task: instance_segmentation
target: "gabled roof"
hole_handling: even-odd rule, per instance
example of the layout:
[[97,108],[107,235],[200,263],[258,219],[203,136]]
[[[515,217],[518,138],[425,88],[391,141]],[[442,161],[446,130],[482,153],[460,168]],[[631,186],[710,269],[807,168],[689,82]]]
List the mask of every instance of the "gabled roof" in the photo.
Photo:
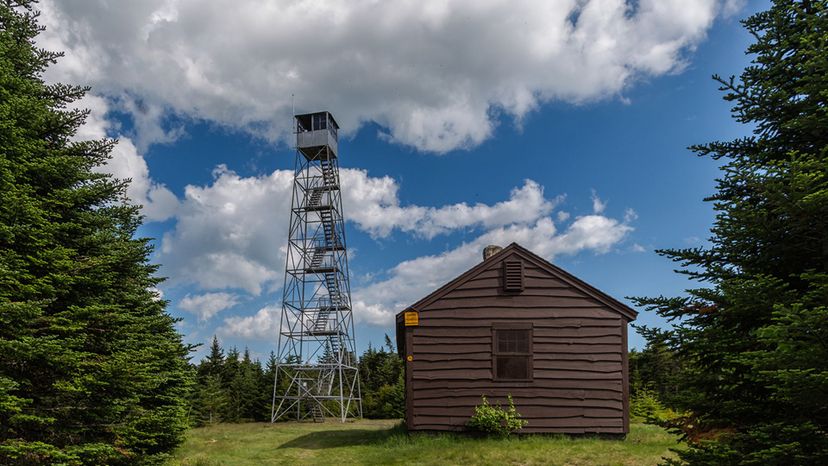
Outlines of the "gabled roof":
[[[628,306],[551,263],[516,243],[511,243],[510,245],[470,269],[456,278],[407,308],[406,310],[416,310],[421,309],[433,303],[471,279],[512,254],[518,255],[551,274],[551,275],[603,304],[630,320],[634,320],[638,313]],[[399,317],[405,311],[398,313]]]

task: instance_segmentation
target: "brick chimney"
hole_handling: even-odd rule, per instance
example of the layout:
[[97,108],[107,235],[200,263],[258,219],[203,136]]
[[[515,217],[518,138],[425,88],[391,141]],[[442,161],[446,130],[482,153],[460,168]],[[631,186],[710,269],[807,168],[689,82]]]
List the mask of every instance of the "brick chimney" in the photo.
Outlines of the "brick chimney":
[[487,245],[483,250],[483,259],[486,260],[499,252],[503,249],[502,247],[495,245]]

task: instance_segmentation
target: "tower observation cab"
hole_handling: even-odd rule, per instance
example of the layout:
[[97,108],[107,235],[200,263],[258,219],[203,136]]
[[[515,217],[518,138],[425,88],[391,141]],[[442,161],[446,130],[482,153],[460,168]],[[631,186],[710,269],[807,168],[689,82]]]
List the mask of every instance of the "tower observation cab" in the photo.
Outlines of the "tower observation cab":
[[326,147],[330,150],[330,155],[337,158],[338,146],[338,131],[339,127],[332,115],[328,112],[317,112],[307,114],[297,115],[295,118],[296,123],[297,149],[310,160],[318,160],[322,153],[322,149]]

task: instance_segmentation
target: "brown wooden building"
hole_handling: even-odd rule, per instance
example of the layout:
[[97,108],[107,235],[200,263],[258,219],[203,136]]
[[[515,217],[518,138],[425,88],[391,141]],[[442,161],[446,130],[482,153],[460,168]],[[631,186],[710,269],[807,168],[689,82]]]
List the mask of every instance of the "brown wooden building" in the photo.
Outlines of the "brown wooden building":
[[514,242],[397,315],[397,347],[406,364],[406,424],[410,430],[461,430],[484,394],[493,403],[506,404],[506,395],[511,394],[519,412],[528,423],[523,432],[591,433],[626,434],[629,429],[627,327],[637,314],[634,310],[518,245]]

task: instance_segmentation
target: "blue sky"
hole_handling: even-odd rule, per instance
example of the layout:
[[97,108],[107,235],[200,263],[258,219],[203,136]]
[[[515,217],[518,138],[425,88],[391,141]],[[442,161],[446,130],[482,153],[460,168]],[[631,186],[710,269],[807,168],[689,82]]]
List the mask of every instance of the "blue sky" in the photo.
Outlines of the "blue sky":
[[[392,25],[401,14],[420,26],[403,36],[379,26],[366,43],[356,11],[324,10],[338,18],[332,36],[296,55],[283,46],[284,35],[256,35],[259,15],[281,21],[284,11],[314,16],[293,2],[277,2],[259,13],[254,2],[229,13],[239,27],[232,39],[210,24],[220,13],[201,12],[196,20],[186,3],[159,0],[144,8],[113,2],[92,10],[82,2],[44,2],[44,47],[67,50],[67,57],[46,75],[48,80],[92,84],[91,95],[80,104],[93,110],[79,138],[116,136],[122,139],[106,172],[135,180],[129,194],[133,202],[144,204],[148,219],[139,234],[153,238],[162,273],[170,279],[159,289],[189,343],[206,342],[216,333],[225,346],[249,347],[260,358],[275,349],[282,281],[293,154],[284,136],[291,114],[290,94],[294,92],[297,112],[329,109],[343,125],[340,147],[358,348],[382,344],[384,333],[394,336],[390,316],[478,261],[483,244],[517,241],[613,296],[676,295],[689,285],[654,248],[703,246],[713,219],[712,208],[701,199],[713,192],[717,163],[691,155],[687,145],[745,135],[749,130],[735,123],[710,76],[738,74],[749,61],[743,53],[750,40],[737,20],[767,6],[766,2],[635,2],[633,8],[615,0],[564,2],[536,13],[532,2],[514,4],[505,18],[496,8],[463,10],[459,2],[402,2],[376,14]],[[457,24],[470,28],[482,48],[490,34],[502,34],[475,59],[475,43],[467,44]],[[558,30],[532,21],[541,14],[571,18]],[[521,57],[508,41],[531,41],[535,33],[544,38]],[[637,324],[666,325],[651,312],[640,312]],[[641,347],[643,339],[631,332],[630,346]],[[232,48],[244,46],[255,51],[235,55]]]

